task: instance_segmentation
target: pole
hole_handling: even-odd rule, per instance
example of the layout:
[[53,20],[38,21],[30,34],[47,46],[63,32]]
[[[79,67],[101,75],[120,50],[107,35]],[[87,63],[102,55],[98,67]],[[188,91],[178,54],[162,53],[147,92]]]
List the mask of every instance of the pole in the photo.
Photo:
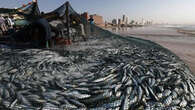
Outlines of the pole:
[[66,4],[66,21],[67,31],[68,37],[68,41],[70,41],[70,34],[69,29],[70,31],[69,26],[70,26],[69,23],[69,2],[66,2],[65,6]]

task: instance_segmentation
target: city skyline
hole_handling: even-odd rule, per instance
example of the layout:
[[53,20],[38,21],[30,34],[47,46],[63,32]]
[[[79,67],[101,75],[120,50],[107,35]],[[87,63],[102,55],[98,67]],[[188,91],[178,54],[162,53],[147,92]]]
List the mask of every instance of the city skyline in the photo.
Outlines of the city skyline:
[[[122,0],[124,1],[116,0],[108,0],[104,1],[90,0],[69,0],[72,6],[78,13],[87,12],[91,14],[98,14],[103,16],[105,21],[112,21],[113,18],[122,18],[123,13],[124,14],[128,16],[130,20],[139,20],[143,18],[148,20],[152,20],[159,23],[183,24],[195,24],[195,8],[193,5],[195,4],[195,0],[162,0],[150,0]],[[48,0],[45,3],[45,0],[38,0],[40,9],[42,11],[48,12],[58,7],[62,4],[68,0],[57,0],[59,1]],[[33,0],[4,0],[2,1],[1,2],[0,7],[11,8],[17,7],[21,6],[21,5],[29,2]]]

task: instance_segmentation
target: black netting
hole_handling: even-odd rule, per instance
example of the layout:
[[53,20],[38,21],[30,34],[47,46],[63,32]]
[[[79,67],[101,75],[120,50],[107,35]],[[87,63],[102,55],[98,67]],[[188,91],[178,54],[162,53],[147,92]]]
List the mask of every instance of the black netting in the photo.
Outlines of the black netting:
[[20,16],[22,16],[26,18],[27,19],[32,19],[30,20],[35,19],[34,17],[40,16],[40,11],[38,7],[37,3],[29,3],[29,4],[20,8],[16,9],[2,8],[0,8],[0,14],[11,14],[9,15],[18,14]]
[[39,16],[40,15],[40,11],[38,7],[37,3],[33,3],[31,4],[30,4],[20,9],[20,11],[21,9],[23,14],[24,12],[24,14],[32,17],[35,16]]

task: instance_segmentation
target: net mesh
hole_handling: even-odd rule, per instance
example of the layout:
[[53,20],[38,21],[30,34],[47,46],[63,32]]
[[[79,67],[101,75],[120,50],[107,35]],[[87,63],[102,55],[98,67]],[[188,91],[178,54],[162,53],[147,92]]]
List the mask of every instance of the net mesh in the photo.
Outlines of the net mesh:
[[28,6],[22,7],[18,10],[21,10],[23,14],[29,17],[40,16],[40,11],[38,6],[37,3],[29,3],[31,4],[26,5]]

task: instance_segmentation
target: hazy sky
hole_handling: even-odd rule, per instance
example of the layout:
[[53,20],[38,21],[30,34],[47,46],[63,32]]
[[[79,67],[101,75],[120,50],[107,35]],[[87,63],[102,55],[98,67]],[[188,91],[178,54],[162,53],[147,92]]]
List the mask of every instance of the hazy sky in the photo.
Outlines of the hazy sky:
[[[157,22],[165,22],[177,24],[195,24],[195,0],[69,0],[73,8],[78,12],[82,12],[86,11],[93,14],[95,13],[99,14],[103,16],[105,20],[110,20],[113,18],[118,18],[122,17],[123,14],[126,14],[131,19],[141,19],[143,18],[156,21]],[[39,2],[40,9],[43,11],[50,11],[56,8],[62,4],[63,3],[67,1],[68,0],[38,0]],[[13,7],[11,8],[18,7],[24,3],[30,2],[32,0],[0,0],[0,7]]]

